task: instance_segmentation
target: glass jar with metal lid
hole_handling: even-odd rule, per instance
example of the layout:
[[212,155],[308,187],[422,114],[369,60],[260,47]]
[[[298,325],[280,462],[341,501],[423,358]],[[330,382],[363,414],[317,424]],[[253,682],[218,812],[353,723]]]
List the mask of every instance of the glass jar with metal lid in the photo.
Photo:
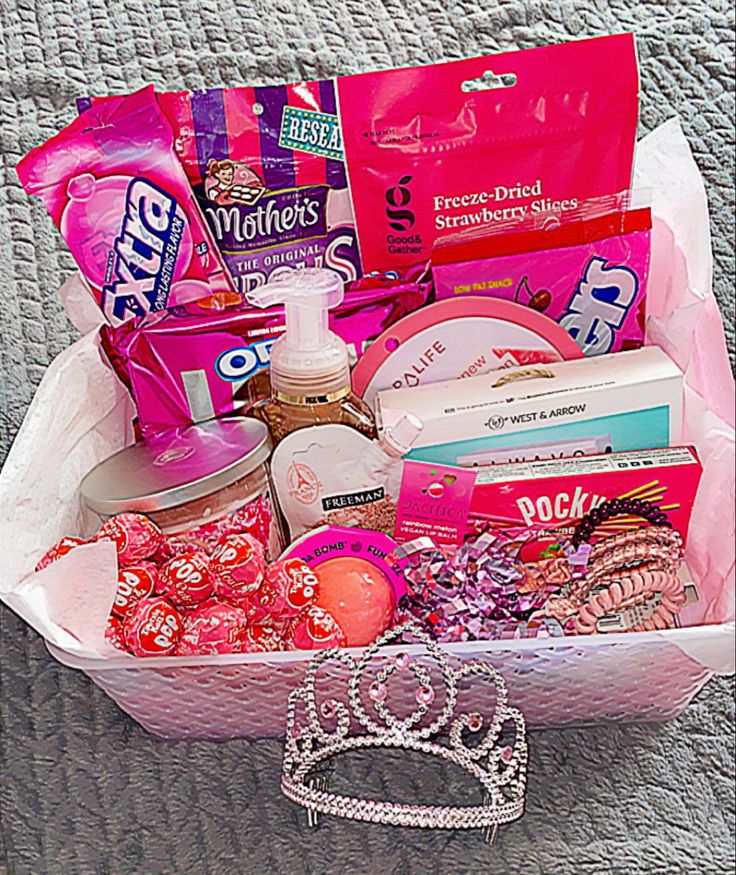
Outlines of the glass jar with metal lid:
[[143,513],[155,522],[167,536],[163,549],[172,555],[184,549],[202,548],[209,552],[222,535],[246,532],[263,541],[270,559],[278,557],[283,544],[277,512],[272,503],[269,468],[271,445],[267,427],[260,421],[246,417],[228,417],[168,432],[127,447],[96,466],[81,482],[83,504],[102,519],[127,511]]

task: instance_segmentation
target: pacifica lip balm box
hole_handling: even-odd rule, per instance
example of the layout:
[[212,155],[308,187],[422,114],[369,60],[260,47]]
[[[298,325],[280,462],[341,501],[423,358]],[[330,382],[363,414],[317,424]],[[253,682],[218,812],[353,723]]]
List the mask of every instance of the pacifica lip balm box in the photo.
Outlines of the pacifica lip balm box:
[[380,431],[392,427],[408,412],[422,420],[423,430],[407,458],[460,467],[479,467],[488,464],[668,447],[681,442],[683,373],[659,347],[646,347],[636,350],[549,364],[508,368],[478,376],[404,389],[390,389],[377,393],[376,414]]

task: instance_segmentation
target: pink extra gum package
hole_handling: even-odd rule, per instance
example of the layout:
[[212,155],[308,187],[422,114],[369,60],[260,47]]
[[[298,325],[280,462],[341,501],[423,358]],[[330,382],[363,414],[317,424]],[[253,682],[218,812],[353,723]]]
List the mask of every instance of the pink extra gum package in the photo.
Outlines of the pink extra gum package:
[[[104,326],[101,333],[102,347],[115,372],[131,393],[138,412],[138,431],[143,437],[234,412],[244,412],[256,401],[270,394],[268,374],[271,346],[286,328],[283,306],[255,309],[243,303],[223,308],[213,307],[211,298],[114,327]],[[430,290],[427,268],[424,264],[401,275],[364,277],[347,285],[343,302],[330,312],[330,326],[347,344],[353,361],[362,355],[369,343],[396,321],[426,303]]]
[[628,196],[623,193],[620,197],[583,200],[578,208],[559,219],[547,213],[538,217],[448,236],[438,241],[432,256],[432,268],[436,298],[442,299],[466,295],[500,298],[522,304],[547,316],[564,327],[587,356],[638,348],[644,343],[646,291],[650,260],[651,212],[649,207],[627,209]]
[[107,99],[78,118],[44,144],[32,149],[17,166],[20,181],[27,192],[41,197],[78,264],[83,277],[110,324],[118,324],[131,318],[226,291],[232,287],[173,147],[174,135],[154,96],[152,85],[128,96]]
[[638,68],[633,34],[622,34],[433,65],[374,72],[338,78],[337,87],[345,153],[363,268],[368,271],[411,264],[429,257],[436,237],[451,232],[554,210],[561,214],[578,206],[579,199],[598,197],[630,188],[638,112]]

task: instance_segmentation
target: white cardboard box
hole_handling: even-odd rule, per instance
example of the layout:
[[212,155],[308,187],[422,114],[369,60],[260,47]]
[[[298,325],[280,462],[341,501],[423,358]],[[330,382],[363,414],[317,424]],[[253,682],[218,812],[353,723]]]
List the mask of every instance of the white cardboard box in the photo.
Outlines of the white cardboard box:
[[606,441],[608,451],[638,450],[675,445],[681,441],[683,375],[669,357],[656,346],[636,350],[557,363],[509,368],[484,375],[412,388],[383,390],[377,396],[376,409],[379,431],[392,426],[408,411],[420,418],[424,428],[408,457],[440,464],[458,464],[458,460],[474,453],[560,441],[560,457],[571,441]]

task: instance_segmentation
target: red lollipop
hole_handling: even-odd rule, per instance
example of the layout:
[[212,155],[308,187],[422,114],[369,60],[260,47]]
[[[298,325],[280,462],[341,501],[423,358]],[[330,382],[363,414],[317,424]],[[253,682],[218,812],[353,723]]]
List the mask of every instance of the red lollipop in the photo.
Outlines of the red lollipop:
[[136,602],[153,594],[155,585],[156,567],[153,563],[144,561],[138,564],[129,566],[121,569],[118,576],[118,586],[111,613],[120,618],[124,618],[129,614]]
[[123,625],[123,621],[116,616],[110,616],[107,621],[105,632],[105,640],[114,647],[122,651],[127,652],[127,647],[125,643]]
[[184,630],[176,648],[176,654],[181,656],[211,654],[236,653],[241,651],[247,620],[245,612],[240,608],[222,603],[211,602],[190,612],[184,618]]
[[265,579],[255,594],[254,599],[263,609],[266,614],[275,619],[282,620],[297,616],[304,609],[315,602],[319,593],[320,580],[317,572],[297,557],[273,563],[266,568]]
[[346,636],[332,615],[327,611],[315,605],[311,605],[291,622],[285,631],[284,638],[287,649],[308,650],[322,649],[346,646]]
[[41,570],[70,552],[76,547],[86,543],[84,539],[74,536],[66,536],[55,544],[44,554],[35,567],[35,571]]
[[260,585],[263,579],[265,567],[265,555],[263,546],[251,536],[242,533],[222,537],[211,555],[211,570],[215,593],[220,597],[237,601],[249,597]]
[[252,624],[245,628],[242,644],[242,651],[250,653],[257,652],[267,652],[278,651],[284,649],[284,644],[282,636],[279,630],[274,626],[267,624]]
[[126,512],[110,518],[104,521],[95,536],[95,540],[111,540],[115,542],[117,549],[120,565],[129,565],[152,556],[156,551],[162,539],[162,534],[158,526],[147,517],[141,514]]
[[213,590],[210,569],[210,558],[202,551],[192,550],[172,558],[159,569],[156,581],[156,590],[158,594],[167,596],[176,606],[188,609],[193,609],[210,596]]
[[143,599],[137,602],[123,625],[126,647],[137,656],[163,656],[173,651],[183,631],[183,622],[180,613],[164,598],[157,597]]

